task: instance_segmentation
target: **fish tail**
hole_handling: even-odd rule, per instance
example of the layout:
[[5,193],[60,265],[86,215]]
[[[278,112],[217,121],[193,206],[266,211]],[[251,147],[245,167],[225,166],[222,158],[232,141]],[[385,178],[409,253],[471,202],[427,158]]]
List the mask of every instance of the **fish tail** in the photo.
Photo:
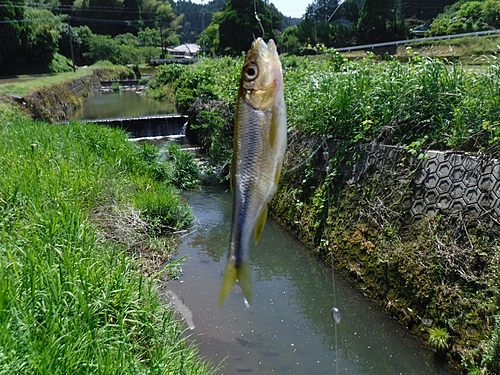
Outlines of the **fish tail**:
[[235,264],[228,260],[226,264],[226,268],[220,291],[219,304],[222,305],[226,298],[236,281],[237,281],[241,287],[246,300],[250,303],[252,298],[252,284],[251,279],[250,266],[248,262],[244,262],[238,265]]

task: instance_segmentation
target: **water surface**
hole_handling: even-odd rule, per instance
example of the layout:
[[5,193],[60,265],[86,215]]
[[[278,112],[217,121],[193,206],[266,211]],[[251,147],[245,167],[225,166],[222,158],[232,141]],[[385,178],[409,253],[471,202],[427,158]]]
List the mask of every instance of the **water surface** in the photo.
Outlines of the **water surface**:
[[[436,363],[431,353],[425,351],[411,335],[395,321],[388,317],[335,274],[335,290],[333,286],[332,270],[319,260],[272,220],[268,220],[260,242],[251,248],[251,264],[254,292],[253,305],[249,308],[245,308],[243,295],[238,285],[234,288],[222,308],[217,305],[229,240],[231,213],[231,198],[229,193],[213,191],[209,193],[188,193],[186,197],[197,219],[197,223],[190,234],[184,237],[179,249],[179,256],[188,255],[181,278],[167,283],[164,288],[177,296],[191,312],[194,328],[190,333],[203,355],[215,364],[225,361],[220,374],[251,374],[258,375],[279,374],[322,375],[329,374],[378,375],[442,375],[451,373]],[[343,319],[336,327],[331,315],[331,309],[335,306],[340,310]]]
[[166,101],[161,101],[149,98],[139,95],[133,91],[125,91],[114,93],[107,93],[87,98],[83,102],[80,108],[73,115],[73,120],[82,120],[80,119],[91,120],[109,118],[136,117],[140,116],[160,114],[176,113],[175,107],[170,103]]

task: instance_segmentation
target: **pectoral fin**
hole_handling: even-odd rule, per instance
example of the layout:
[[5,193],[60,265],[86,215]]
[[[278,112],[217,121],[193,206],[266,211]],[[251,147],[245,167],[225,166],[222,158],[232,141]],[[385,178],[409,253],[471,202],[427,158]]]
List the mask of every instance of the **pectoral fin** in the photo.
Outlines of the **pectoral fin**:
[[245,262],[237,266],[228,260],[226,264],[226,268],[223,280],[221,287],[219,299],[219,305],[223,304],[226,298],[236,281],[237,281],[241,287],[245,297],[248,302],[251,303],[252,297],[252,284],[251,279],[250,266],[248,262]]
[[254,230],[254,236],[255,242],[258,242],[260,238],[265,225],[267,219],[268,209],[267,205],[265,205],[260,215],[258,220],[255,225]]

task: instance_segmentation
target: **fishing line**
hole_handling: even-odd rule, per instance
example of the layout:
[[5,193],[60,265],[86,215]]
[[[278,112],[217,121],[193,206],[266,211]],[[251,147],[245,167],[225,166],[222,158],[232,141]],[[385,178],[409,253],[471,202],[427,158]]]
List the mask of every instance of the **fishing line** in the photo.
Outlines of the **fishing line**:
[[[335,345],[335,362],[336,374],[339,375],[339,357],[337,325],[341,322],[341,315],[339,310],[336,306],[336,293],[335,276],[333,260],[333,252],[330,248],[330,257],[332,277],[332,281],[333,307],[331,311],[332,317],[334,321]],[[330,192],[330,182],[328,179],[330,171],[330,162],[329,147],[326,136],[324,133],[321,145],[323,149],[323,157],[326,167],[326,175],[325,182],[327,186],[326,215],[328,216],[330,199],[331,199]]]
[[322,146],[322,144],[320,144],[312,153],[299,164],[285,171],[284,174],[289,173],[299,168],[308,162],[319,150]]
[[263,26],[259,17],[257,13],[256,0],[254,0],[254,11],[255,19],[257,20],[262,32],[262,38],[264,38],[265,32]]

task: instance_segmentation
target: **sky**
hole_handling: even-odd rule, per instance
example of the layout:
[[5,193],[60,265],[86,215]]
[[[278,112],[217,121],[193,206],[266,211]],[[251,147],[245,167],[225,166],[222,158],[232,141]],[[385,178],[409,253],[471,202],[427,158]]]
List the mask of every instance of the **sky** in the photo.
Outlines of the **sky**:
[[[297,18],[301,18],[305,13],[306,8],[309,4],[313,2],[313,0],[270,0],[280,12],[286,16]],[[200,4],[201,3],[206,3],[209,1],[195,0],[190,0],[194,3]]]
[[301,18],[305,14],[306,8],[313,0],[271,0],[270,2],[274,4],[275,6],[283,15],[296,18]]

